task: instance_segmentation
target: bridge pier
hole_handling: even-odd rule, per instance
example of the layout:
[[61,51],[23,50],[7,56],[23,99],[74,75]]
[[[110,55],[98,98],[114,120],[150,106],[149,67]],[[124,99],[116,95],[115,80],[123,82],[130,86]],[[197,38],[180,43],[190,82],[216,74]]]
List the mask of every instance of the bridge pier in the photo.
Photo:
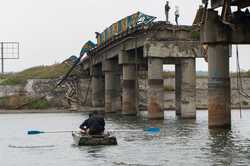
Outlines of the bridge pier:
[[181,65],[179,64],[175,64],[175,100],[176,114],[177,116],[181,116]]
[[122,92],[122,114],[125,115],[135,115],[137,114],[136,97],[137,93],[136,95],[136,66],[133,54],[131,56],[130,53],[128,51],[122,50],[121,51],[119,55],[119,64],[121,64],[123,69],[122,68],[123,73]]
[[92,94],[92,106],[95,107],[103,107],[104,105],[105,90],[104,79],[102,71],[102,69],[101,65],[97,65],[99,66],[93,66],[92,69],[92,78],[91,82]]
[[227,44],[211,44],[208,48],[208,69],[209,73],[208,90],[208,114],[209,128],[222,127],[226,128],[230,128],[231,126],[231,99],[230,90],[231,92],[230,86],[229,63],[229,45]]
[[163,111],[164,105],[164,96],[163,79],[162,75],[163,69],[163,59],[159,58],[154,58],[148,57],[148,118],[151,119],[164,119],[164,109]]
[[103,62],[103,70],[105,73],[105,112],[109,113],[113,112],[117,112],[121,110],[121,87],[120,82],[121,84],[120,77],[120,70],[117,59],[111,59],[109,60],[105,60],[105,62]]
[[179,79],[181,85],[177,85],[178,89],[180,86],[180,93],[179,91],[180,97],[180,99],[178,104],[176,105],[180,105],[180,114],[181,118],[196,118],[196,77],[195,62],[195,58],[182,58],[184,59],[180,60],[181,68],[179,72],[181,72],[182,73],[177,75],[181,76]]
[[232,28],[227,27],[222,21],[217,11],[211,10],[207,10],[207,19],[205,23],[201,28],[201,43],[206,44],[208,47],[208,95],[208,128],[231,128],[231,95],[230,80],[229,63],[230,51],[229,47],[233,42],[234,44],[249,43],[249,36],[246,30],[244,29],[248,29],[242,24],[235,24],[237,31]]
[[136,71],[136,66],[133,64],[124,64],[123,67],[123,81],[122,88],[123,86],[122,95],[122,114],[127,115],[135,115],[137,114],[136,105],[136,74],[135,69]]

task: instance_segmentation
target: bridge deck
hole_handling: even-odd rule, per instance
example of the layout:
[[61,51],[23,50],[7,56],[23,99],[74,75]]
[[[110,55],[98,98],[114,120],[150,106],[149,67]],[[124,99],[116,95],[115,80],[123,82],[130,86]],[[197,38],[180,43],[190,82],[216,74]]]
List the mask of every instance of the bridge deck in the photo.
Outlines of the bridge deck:
[[[155,56],[163,58],[168,57],[181,57],[182,55],[177,53],[181,51],[183,55],[187,57],[194,57],[201,54],[194,55],[193,52],[197,53],[197,48],[199,44],[199,30],[191,26],[179,26],[167,24],[161,20],[160,22],[155,22],[147,26],[142,26],[138,28],[130,30],[116,36],[99,47],[97,47],[90,51],[88,57],[84,59],[83,63],[85,66],[85,68],[88,68],[90,64],[90,56],[91,58],[91,64],[94,65],[100,63],[105,59],[109,59],[114,58],[119,56],[121,50],[127,50],[125,51],[134,50],[136,47],[140,53],[140,57],[145,58],[150,54],[155,57]],[[185,50],[188,55],[184,55]],[[193,51],[193,47],[196,49],[195,51]]]

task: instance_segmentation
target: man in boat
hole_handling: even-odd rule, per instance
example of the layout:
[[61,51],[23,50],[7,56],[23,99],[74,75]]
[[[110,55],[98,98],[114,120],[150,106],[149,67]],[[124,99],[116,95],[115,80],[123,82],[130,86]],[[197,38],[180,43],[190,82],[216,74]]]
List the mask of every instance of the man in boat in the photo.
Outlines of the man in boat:
[[89,118],[84,121],[80,126],[80,128],[84,134],[86,133],[90,135],[102,135],[104,133],[105,127],[105,121],[103,117],[99,114],[97,113],[99,112],[89,113]]

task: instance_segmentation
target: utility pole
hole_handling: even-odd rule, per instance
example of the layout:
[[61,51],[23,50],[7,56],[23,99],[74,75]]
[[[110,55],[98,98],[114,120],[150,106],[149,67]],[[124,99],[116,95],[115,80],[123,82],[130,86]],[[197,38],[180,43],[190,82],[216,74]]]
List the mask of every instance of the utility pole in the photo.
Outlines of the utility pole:
[[3,42],[1,42],[1,62],[2,70],[2,74],[4,74],[4,56],[2,55],[4,55]]

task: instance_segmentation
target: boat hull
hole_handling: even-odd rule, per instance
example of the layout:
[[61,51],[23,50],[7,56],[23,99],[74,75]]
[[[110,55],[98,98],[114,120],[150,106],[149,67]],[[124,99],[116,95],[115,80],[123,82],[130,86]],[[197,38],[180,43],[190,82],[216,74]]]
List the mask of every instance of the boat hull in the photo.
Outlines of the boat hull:
[[117,142],[116,137],[112,136],[105,134],[107,135],[90,135],[82,134],[79,132],[72,132],[72,134],[73,140],[75,145],[80,146],[89,146],[106,145],[117,145]]

